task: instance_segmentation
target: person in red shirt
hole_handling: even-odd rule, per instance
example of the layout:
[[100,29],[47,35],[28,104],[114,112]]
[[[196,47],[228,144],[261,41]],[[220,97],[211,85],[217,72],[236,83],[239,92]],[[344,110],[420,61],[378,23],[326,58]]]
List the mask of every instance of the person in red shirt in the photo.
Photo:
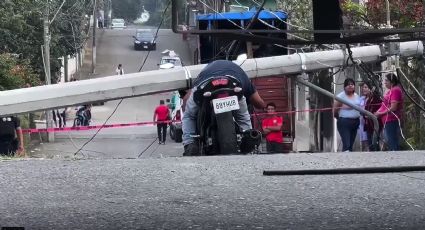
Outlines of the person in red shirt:
[[263,131],[266,136],[267,146],[267,151],[270,153],[282,153],[283,151],[283,140],[282,129],[283,121],[282,117],[277,116],[276,113],[276,105],[273,103],[268,103],[266,107],[267,113],[271,116],[267,118],[265,118],[262,122],[262,127]]
[[160,105],[156,107],[156,108],[154,112],[153,121],[156,122],[157,122],[157,130],[158,134],[159,144],[163,144],[165,145],[167,129],[167,122],[165,121],[168,121],[170,117],[169,114],[169,109],[165,104],[164,100],[160,100]]

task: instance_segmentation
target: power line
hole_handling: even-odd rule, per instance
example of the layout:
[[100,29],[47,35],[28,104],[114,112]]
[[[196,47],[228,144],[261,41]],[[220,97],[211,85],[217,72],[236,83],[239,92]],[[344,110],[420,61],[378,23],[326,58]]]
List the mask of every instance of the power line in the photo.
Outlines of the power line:
[[406,80],[415,91],[419,96],[421,99],[421,100],[425,102],[425,99],[418,90],[407,77],[401,69],[402,68],[397,68],[397,69]]
[[106,124],[113,115],[114,115],[118,108],[121,103],[122,103],[123,99],[121,99],[113,111],[110,115],[105,121],[103,124],[89,140],[82,145],[83,146],[79,148],[74,154],[74,156],[80,152],[80,151],[84,149],[83,148],[93,140]]
[[[424,112],[425,112],[425,108],[423,107],[414,99],[412,97],[407,91],[403,85],[401,81],[400,82],[400,86],[403,91],[405,94],[416,106],[417,107]],[[395,69],[402,74],[399,75],[404,75],[404,74],[400,68]],[[423,99],[422,95],[419,94],[419,96]],[[416,89],[412,84],[411,86]],[[408,80],[406,76],[405,76],[407,80]]]
[[[259,17],[260,12],[262,11],[264,6],[266,2],[266,0],[263,0],[263,2],[259,7],[255,14],[252,18],[248,25],[247,25],[246,29],[244,28],[243,30],[246,30],[251,28],[254,23],[254,21],[258,19]],[[234,45],[237,43],[237,45],[234,52],[236,56],[239,48],[240,42],[236,40],[234,40],[231,45],[228,51],[227,53],[226,51],[226,60],[229,55]]]

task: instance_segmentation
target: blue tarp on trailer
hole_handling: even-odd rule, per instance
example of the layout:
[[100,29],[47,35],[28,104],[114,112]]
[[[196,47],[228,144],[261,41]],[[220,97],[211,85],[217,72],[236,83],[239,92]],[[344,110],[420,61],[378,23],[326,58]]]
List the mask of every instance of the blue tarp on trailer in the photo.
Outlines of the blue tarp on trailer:
[[[197,15],[197,20],[249,20],[253,18],[257,10],[253,9],[252,10],[244,12],[236,12],[214,13]],[[258,18],[263,19],[261,20],[276,19],[286,19],[288,15],[284,12],[280,11],[263,11],[265,10],[261,11]]]

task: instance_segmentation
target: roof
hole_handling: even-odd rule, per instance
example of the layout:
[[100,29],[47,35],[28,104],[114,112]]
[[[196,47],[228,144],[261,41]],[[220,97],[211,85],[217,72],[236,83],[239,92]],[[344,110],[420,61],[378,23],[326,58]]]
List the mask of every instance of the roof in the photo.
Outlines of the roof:
[[[250,11],[242,12],[236,12],[214,13],[198,15],[196,20],[248,20],[252,18],[255,14],[256,13],[256,9],[251,9]],[[265,20],[270,19],[285,19],[287,18],[287,14],[285,12],[281,11],[273,11],[275,12],[270,11],[262,10],[257,18]]]

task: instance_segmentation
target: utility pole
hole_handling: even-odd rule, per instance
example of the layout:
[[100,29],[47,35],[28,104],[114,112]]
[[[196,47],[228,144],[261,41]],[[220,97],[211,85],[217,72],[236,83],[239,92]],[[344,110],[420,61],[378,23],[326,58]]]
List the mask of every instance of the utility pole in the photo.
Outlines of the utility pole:
[[389,0],[386,0],[386,19],[387,27],[389,28],[391,27],[390,12],[390,5]]
[[95,74],[96,70],[95,68],[96,64],[96,38],[97,14],[97,2],[98,1],[94,0],[93,13],[93,21],[92,42],[92,64],[91,69],[92,74]]
[[[399,46],[400,46],[398,42],[390,42],[388,45],[389,49],[388,52],[394,54],[393,56],[388,56],[387,59],[387,70],[394,70],[399,67],[400,63],[400,58],[398,54],[396,53],[399,53]],[[387,15],[386,17],[387,23],[387,27],[388,29],[392,28],[391,24],[391,20],[390,16],[391,12],[390,9],[390,5],[389,0],[386,0]],[[390,38],[399,38],[399,35],[391,35]],[[384,77],[383,80],[384,81],[385,81]]]
[[112,0],[109,0],[108,3],[108,9],[107,13],[108,21],[107,28],[110,29],[111,29],[112,15]]
[[[51,84],[51,79],[50,58],[50,35],[49,28],[50,24],[49,17],[49,5],[47,1],[47,5],[45,8],[43,23],[44,31],[43,29],[44,35],[43,33],[44,41],[44,50],[45,78],[45,82],[46,86]],[[52,116],[51,111],[46,111],[46,128],[52,128],[53,126]],[[49,142],[53,142],[54,140],[54,133],[47,133],[47,141]]]
[[45,70],[45,84],[50,86],[51,82],[50,63],[50,41],[49,26],[48,11],[48,7],[46,7],[46,12],[44,18],[44,50]]
[[[67,0],[63,0],[63,1],[59,8],[53,17],[53,18],[50,22],[49,17],[50,12],[49,8],[50,8],[49,0],[47,0],[46,3],[44,15],[43,20],[43,26],[44,48],[44,62],[45,80],[45,84],[50,86],[51,82],[50,54],[50,45],[51,37],[49,29],[50,25],[55,19],[57,15]],[[46,128],[52,128],[53,126],[52,114],[51,111],[46,111]],[[54,133],[47,132],[47,141],[50,142],[54,142]]]
[[65,55],[63,61],[64,59],[64,80],[65,82],[69,82],[68,69],[68,55]]
[[[183,68],[176,68],[165,70],[160,70],[134,73],[125,78],[118,78],[114,75],[100,79],[91,79],[86,81],[82,81],[77,84],[66,84],[61,87],[44,86],[27,89],[19,89],[0,92],[0,116],[5,115],[15,114],[75,105],[98,101],[102,101],[141,96],[187,88],[188,80],[196,77],[206,65],[202,64]],[[273,75],[291,75],[318,71],[346,65],[346,51],[342,49],[304,53],[294,53],[296,54],[250,59],[243,61],[236,61],[250,78],[268,77]],[[353,56],[365,63],[378,63],[382,61],[382,57],[386,55],[379,45],[352,48]],[[412,41],[410,42],[401,42],[400,47],[400,55],[404,57],[422,56],[424,52],[423,42],[417,41]],[[164,74],[170,77],[163,78]]]

